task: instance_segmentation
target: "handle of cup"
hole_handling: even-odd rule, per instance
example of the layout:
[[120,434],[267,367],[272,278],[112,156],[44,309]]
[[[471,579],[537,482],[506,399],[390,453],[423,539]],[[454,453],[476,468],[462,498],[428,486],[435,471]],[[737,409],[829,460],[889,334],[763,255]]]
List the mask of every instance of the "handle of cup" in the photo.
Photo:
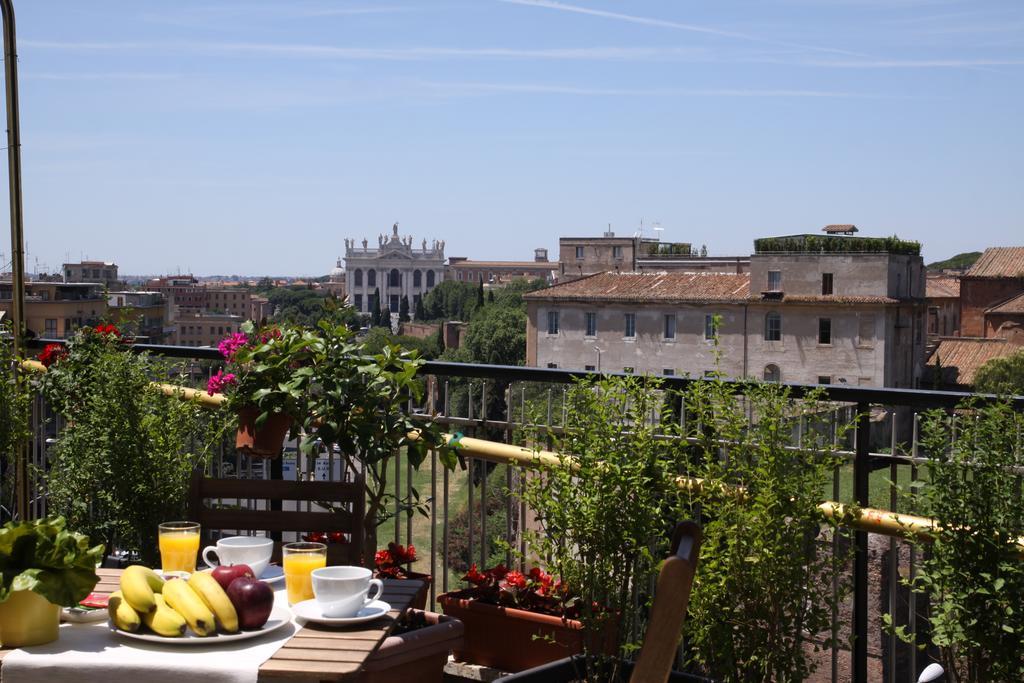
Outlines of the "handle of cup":
[[208,567],[215,567],[219,565],[219,557],[217,562],[211,560],[209,554],[211,551],[216,552],[216,546],[208,546],[202,550],[202,557]]
[[[383,591],[383,584],[381,580],[377,579],[371,579],[365,603],[366,605],[373,601],[379,599]],[[376,591],[374,594],[373,591],[376,586]],[[371,597],[370,593],[373,593]]]

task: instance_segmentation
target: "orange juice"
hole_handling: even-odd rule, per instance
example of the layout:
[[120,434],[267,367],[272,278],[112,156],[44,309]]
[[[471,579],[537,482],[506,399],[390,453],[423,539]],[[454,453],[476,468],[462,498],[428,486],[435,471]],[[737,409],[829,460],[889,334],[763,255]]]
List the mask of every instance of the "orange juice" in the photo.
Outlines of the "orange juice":
[[315,569],[326,566],[326,555],[322,553],[299,553],[283,556],[283,567],[289,604],[293,604],[314,598],[311,579],[311,572]]
[[177,571],[194,572],[196,567],[196,560],[200,544],[200,535],[198,530],[194,532],[178,533],[161,533],[159,537],[159,545],[163,571]]

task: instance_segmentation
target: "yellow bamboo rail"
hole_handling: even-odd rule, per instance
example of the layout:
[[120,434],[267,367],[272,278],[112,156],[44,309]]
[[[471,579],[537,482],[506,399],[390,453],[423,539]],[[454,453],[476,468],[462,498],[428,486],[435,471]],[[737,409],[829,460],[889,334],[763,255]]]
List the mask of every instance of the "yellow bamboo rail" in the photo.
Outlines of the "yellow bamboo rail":
[[[926,540],[939,528],[936,521],[924,517],[874,508],[859,508],[834,501],[826,501],[817,506],[825,518],[837,519],[842,525],[876,534],[899,537],[913,536]],[[536,451],[523,447],[475,438],[444,434],[447,445],[455,443],[460,452],[471,457],[496,463],[535,469],[576,466],[572,457],[545,450]],[[166,395],[197,402],[205,407],[219,408],[227,398],[221,394],[211,395],[202,390],[155,382],[151,384]],[[700,478],[681,476],[676,479],[679,489],[695,493],[713,492],[724,495],[743,495],[742,488]],[[31,371],[46,372],[46,367],[36,360],[24,360],[21,367]],[[1024,556],[1024,538],[1017,543]],[[416,439],[418,432],[413,432],[409,436]]]

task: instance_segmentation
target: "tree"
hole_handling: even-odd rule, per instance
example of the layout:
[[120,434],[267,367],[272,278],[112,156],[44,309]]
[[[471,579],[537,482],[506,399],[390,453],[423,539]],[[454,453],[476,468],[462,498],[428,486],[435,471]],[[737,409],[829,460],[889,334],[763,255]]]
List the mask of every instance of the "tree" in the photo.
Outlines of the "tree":
[[509,365],[521,365],[525,364],[526,346],[526,313],[514,308],[498,306],[484,307],[474,316],[467,329],[463,345],[470,353],[474,362],[479,363]]
[[408,298],[407,296],[403,296],[400,303],[399,316],[399,322],[410,322],[410,317],[409,312],[410,308]]
[[376,326],[380,324],[381,315],[380,294],[379,287],[375,289],[371,311],[371,326]]
[[488,298],[487,300],[489,304],[493,304],[495,301],[495,297],[493,289],[488,291]]
[[984,393],[1009,394],[1018,395],[1024,394],[1024,349],[1007,357],[993,359],[982,365],[976,373],[974,387],[976,391]]
[[479,280],[479,286],[477,294],[477,306],[481,308],[484,304],[484,293],[483,280],[482,275]]
[[470,282],[462,282],[450,280],[440,283],[424,297],[425,320],[454,320],[469,321],[477,307],[477,287]]
[[415,299],[415,319],[418,321],[422,321],[426,319],[426,315],[423,302],[423,298],[424,297],[420,296]]

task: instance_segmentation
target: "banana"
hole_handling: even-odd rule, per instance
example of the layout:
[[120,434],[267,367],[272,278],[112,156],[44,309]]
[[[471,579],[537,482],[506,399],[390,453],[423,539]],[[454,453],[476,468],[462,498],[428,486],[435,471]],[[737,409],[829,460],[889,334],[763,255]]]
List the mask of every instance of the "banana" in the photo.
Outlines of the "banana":
[[118,590],[110,594],[108,602],[108,612],[111,622],[118,628],[125,631],[134,632],[138,630],[141,624],[141,620],[139,615],[123,598],[122,591]]
[[155,594],[155,608],[153,612],[144,614],[141,619],[150,629],[160,636],[169,637],[181,637],[186,631],[186,621],[182,615],[167,605],[162,594]]
[[216,633],[216,623],[214,615],[195,591],[183,580],[175,577],[164,584],[162,594],[168,606],[169,606],[183,616],[193,632],[200,636],[207,636]]
[[162,590],[165,581],[151,569],[138,565],[134,565],[125,569],[120,579],[120,587],[125,601],[138,612],[144,614],[154,611],[156,607],[154,595]]
[[205,571],[193,573],[188,580],[188,585],[197,593],[204,603],[214,615],[218,624],[224,632],[233,633],[239,630],[238,616],[234,607],[224,590],[211,573]]

